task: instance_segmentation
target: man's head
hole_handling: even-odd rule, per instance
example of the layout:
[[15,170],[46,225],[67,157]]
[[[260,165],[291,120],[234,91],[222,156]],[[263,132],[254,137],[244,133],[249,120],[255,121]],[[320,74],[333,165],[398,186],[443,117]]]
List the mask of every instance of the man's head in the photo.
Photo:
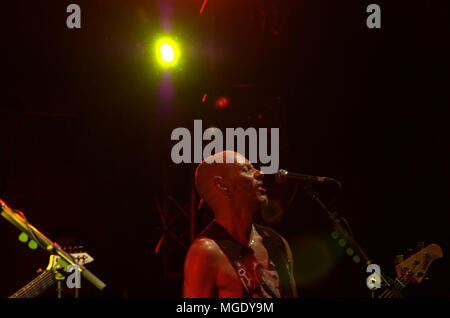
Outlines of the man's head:
[[245,210],[253,213],[263,205],[267,205],[268,199],[266,195],[266,191],[262,186],[263,173],[253,167],[249,160],[240,154],[232,151],[224,151],[207,158],[198,166],[195,175],[196,188],[199,194],[212,209],[216,215],[225,208],[236,210]]

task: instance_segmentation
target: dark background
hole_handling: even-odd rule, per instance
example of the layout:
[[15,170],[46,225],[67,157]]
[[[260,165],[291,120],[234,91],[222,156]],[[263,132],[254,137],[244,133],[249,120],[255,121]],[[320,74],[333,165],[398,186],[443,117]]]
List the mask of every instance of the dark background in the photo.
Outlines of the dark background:
[[[445,257],[430,265],[429,280],[404,292],[409,297],[448,297],[449,209],[449,48],[449,12],[440,1],[376,1],[382,8],[382,29],[367,29],[367,1],[209,1],[200,16],[201,1],[93,1],[80,1],[82,29],[66,28],[67,1],[12,1],[2,9],[2,92],[0,107],[0,198],[12,207],[23,211],[35,227],[61,244],[82,244],[95,259],[88,267],[109,286],[101,293],[83,281],[82,297],[181,297],[182,267],[185,250],[172,238],[165,241],[157,255],[154,251],[162,231],[156,201],[172,216],[179,212],[176,203],[189,210],[194,164],[174,165],[170,159],[170,132],[177,127],[193,128],[194,118],[219,127],[280,127],[280,167],[289,170],[338,178],[344,188],[334,207],[351,225],[355,236],[385,273],[393,276],[393,257],[416,245],[417,240],[441,245]],[[352,261],[330,236],[332,229],[325,215],[299,190],[289,205],[294,185],[274,186],[273,176],[265,176],[273,201],[279,201],[285,210],[272,226],[286,237],[293,249],[299,293],[302,297],[368,297],[365,267]],[[17,240],[19,232],[4,219],[0,220],[1,255],[0,296],[7,297],[35,277],[35,269],[46,266],[49,257],[42,251],[33,251]],[[167,22],[183,53],[179,65],[165,74],[155,63],[152,46]],[[172,226],[183,243],[189,245],[189,218],[181,214]],[[206,207],[197,210],[196,233],[211,216]],[[214,100],[225,95],[232,101],[226,110],[215,109]],[[327,201],[334,189],[324,186],[315,188]],[[163,95],[164,77],[170,76],[172,95]]]

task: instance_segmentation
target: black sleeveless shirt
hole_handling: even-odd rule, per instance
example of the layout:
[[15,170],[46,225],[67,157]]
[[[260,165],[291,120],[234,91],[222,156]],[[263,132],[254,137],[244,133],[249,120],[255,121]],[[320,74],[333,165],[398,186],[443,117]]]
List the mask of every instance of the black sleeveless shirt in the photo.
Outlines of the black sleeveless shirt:
[[265,280],[261,278],[261,273],[253,266],[254,262],[253,250],[238,243],[227,231],[224,227],[215,221],[205,228],[199,236],[208,238],[215,241],[229,259],[242,283],[244,297],[248,298],[257,297],[273,297],[271,298],[281,297],[285,298],[289,297],[293,297],[290,277],[289,272],[289,260],[287,256],[286,246],[282,240],[280,235],[270,228],[254,223],[254,228],[263,239],[263,244],[268,252],[270,266],[278,273],[279,281],[279,292],[274,290],[273,286],[266,284]]

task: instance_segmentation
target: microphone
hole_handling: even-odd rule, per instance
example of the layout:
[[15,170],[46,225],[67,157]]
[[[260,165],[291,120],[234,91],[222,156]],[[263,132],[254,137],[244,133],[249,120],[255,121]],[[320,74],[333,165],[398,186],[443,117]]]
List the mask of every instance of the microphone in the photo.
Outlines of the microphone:
[[288,171],[281,169],[275,174],[275,179],[277,183],[283,183],[287,181],[289,179],[300,181],[308,182],[323,183],[331,182],[335,182],[337,181],[331,178],[327,177],[325,177],[315,176],[297,173],[288,172]]

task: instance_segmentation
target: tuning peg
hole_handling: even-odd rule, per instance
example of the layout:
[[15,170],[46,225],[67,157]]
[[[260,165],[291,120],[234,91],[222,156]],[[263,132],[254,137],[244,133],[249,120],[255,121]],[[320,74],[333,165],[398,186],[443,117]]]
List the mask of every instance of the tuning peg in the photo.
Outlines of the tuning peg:
[[425,248],[425,242],[417,242],[416,246],[416,250],[417,252],[420,251]]
[[414,250],[412,249],[407,249],[407,253],[408,257],[412,256],[414,254]]
[[394,263],[397,264],[398,264],[404,261],[404,255],[400,254],[398,256],[397,254],[394,258]]

